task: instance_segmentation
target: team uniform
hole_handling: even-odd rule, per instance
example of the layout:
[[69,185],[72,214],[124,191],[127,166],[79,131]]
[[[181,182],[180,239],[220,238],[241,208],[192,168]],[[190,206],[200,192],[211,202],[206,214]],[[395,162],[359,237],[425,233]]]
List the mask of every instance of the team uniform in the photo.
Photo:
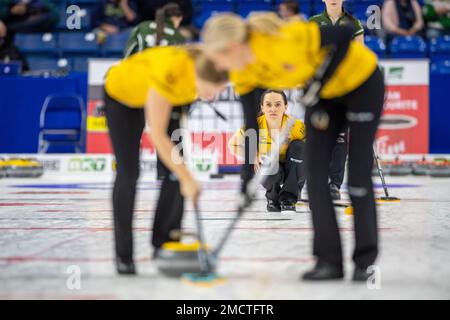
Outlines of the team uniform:
[[315,23],[292,22],[281,27],[276,35],[267,34],[251,31],[249,38],[249,45],[256,60],[241,70],[232,72],[230,76],[236,87],[236,91],[243,97],[243,107],[247,128],[257,129],[256,112],[253,89],[258,88],[269,88],[280,89],[302,87],[311,79],[326,56],[329,44],[336,47],[333,61],[326,73],[328,78],[320,92],[320,101],[306,111],[305,120],[308,137],[306,144],[306,174],[308,182],[308,191],[314,227],[314,254],[318,259],[317,266],[330,265],[337,271],[333,276],[342,273],[342,254],[340,238],[335,214],[328,187],[328,174],[332,150],[339,133],[348,125],[352,134],[349,149],[349,193],[354,207],[355,229],[355,249],[353,259],[358,268],[363,269],[373,264],[378,252],[378,239],[376,210],[371,177],[371,170],[373,162],[372,147],[382,110],[384,99],[384,79],[378,67],[376,55],[362,44],[352,41],[353,29],[330,27],[321,28]]
[[320,14],[312,16],[309,20],[311,22],[316,22],[320,27],[327,26],[349,26],[354,27],[355,31],[353,35],[353,39],[359,36],[364,34],[364,29],[360,21],[356,18],[344,10],[342,16],[337,19],[336,23],[333,23],[326,10]]
[[143,51],[145,49],[154,47],[158,45],[164,46],[171,45],[177,45],[182,44],[186,41],[184,38],[174,26],[171,20],[167,19],[164,26],[163,31],[163,35],[161,40],[159,44],[156,43],[156,35],[157,23],[154,21],[145,21],[140,23],[133,29],[129,39],[128,39],[126,47],[124,53],[124,58],[128,57],[133,54]]
[[[303,121],[296,119],[290,131],[287,144],[280,145],[279,161],[280,163],[278,172],[268,177],[263,185],[266,190],[266,197],[269,202],[268,207],[272,204],[277,207],[294,203],[295,204],[299,190],[303,188],[305,181],[304,158],[304,150],[305,128]],[[265,114],[257,118],[259,133],[259,141],[258,155],[261,160],[270,154],[272,145],[272,139],[269,132]],[[237,130],[230,141],[236,141],[238,145],[243,145],[245,138],[245,127]],[[281,131],[285,128],[288,121],[292,120],[292,116],[284,115],[282,121]]]
[[[181,111],[181,106],[192,103],[197,97],[195,83],[194,61],[187,50],[182,47],[156,47],[133,55],[114,66],[108,71],[105,81],[105,111],[112,144],[117,163],[117,173],[113,193],[113,205],[116,255],[125,261],[131,261],[133,252],[132,227],[132,221],[135,198],[136,184],[139,174],[139,153],[140,141],[145,125],[144,107],[148,92],[151,88],[169,101],[174,107],[168,127],[168,134],[171,135],[173,131],[180,128],[179,120]],[[170,231],[180,229],[184,206],[184,199],[180,192],[179,183],[172,174],[168,174],[163,181],[155,214],[152,241],[152,245],[158,249],[163,243],[171,240]]]
[[[330,188],[337,188],[332,195],[337,200],[341,197],[338,191],[343,183],[345,171],[345,166],[348,150],[348,130],[339,133],[339,137],[337,138],[335,147],[333,148],[332,157],[329,174],[330,184]],[[332,25],[341,26],[352,26],[355,30],[353,35],[353,39],[364,34],[364,29],[360,21],[344,10],[342,16],[338,18],[334,25],[332,21],[325,10],[325,11],[310,18],[309,21],[317,23],[320,27],[334,26]]]

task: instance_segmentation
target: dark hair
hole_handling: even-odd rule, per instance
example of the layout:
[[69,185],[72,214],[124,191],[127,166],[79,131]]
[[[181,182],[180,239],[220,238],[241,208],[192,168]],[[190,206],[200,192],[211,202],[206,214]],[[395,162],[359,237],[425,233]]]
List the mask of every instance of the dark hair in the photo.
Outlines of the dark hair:
[[267,94],[271,93],[275,93],[281,95],[284,103],[286,105],[288,104],[287,99],[287,97],[283,90],[279,90],[269,89],[265,91],[264,91],[262,95],[261,96],[260,101],[260,105],[263,105],[264,99]]
[[289,10],[295,14],[299,14],[300,12],[300,7],[298,2],[294,0],[285,0],[279,4],[281,5],[285,5],[287,8]]
[[155,15],[156,29],[156,45],[159,45],[161,40],[162,40],[165,23],[167,18],[174,17],[183,17],[183,15],[182,11],[180,7],[177,3],[169,2],[169,3],[162,7],[157,10]]
[[[264,101],[265,96],[270,93],[275,93],[281,95],[284,103],[286,105],[288,104],[287,99],[287,97],[283,90],[279,90],[269,89],[265,91],[264,91],[260,99],[260,106],[262,106]],[[263,113],[261,109],[258,113],[258,117],[263,115]]]

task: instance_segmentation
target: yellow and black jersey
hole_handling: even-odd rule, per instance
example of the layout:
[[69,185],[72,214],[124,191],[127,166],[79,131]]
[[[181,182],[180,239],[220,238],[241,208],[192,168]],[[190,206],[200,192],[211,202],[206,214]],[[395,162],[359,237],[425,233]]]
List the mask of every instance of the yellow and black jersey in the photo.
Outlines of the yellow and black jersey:
[[[250,35],[249,45],[255,58],[254,62],[242,69],[231,72],[230,78],[234,85],[237,93],[241,95],[248,93],[257,87],[277,89],[284,89],[304,86],[313,75],[322,62],[326,54],[326,49],[320,47],[320,33],[319,26],[313,22],[292,21],[281,27],[277,36],[253,31]],[[321,92],[321,97],[327,99],[335,98],[347,94],[360,86],[374,72],[377,65],[377,57],[372,51],[356,41],[352,41],[345,56],[332,76],[324,86]]]
[[[259,132],[259,155],[267,155],[271,152],[272,139],[268,127],[265,115],[263,115],[257,118]],[[300,119],[296,119],[290,131],[289,136],[288,143],[295,140],[305,140],[305,127],[304,123]],[[245,127],[242,127],[234,133],[230,140],[231,147],[236,146],[243,146],[245,137]],[[283,144],[280,149],[280,162],[285,162],[287,149],[288,149],[288,144]],[[282,122],[282,128],[281,130],[285,128],[287,123],[292,117],[284,114]]]
[[130,57],[111,67],[106,76],[105,83],[105,89],[108,95],[119,102],[131,108],[143,108],[148,95],[149,90],[153,89],[168,100],[174,106],[178,106],[190,103],[196,100],[197,95],[196,91],[194,61],[186,47],[167,46],[147,49]]

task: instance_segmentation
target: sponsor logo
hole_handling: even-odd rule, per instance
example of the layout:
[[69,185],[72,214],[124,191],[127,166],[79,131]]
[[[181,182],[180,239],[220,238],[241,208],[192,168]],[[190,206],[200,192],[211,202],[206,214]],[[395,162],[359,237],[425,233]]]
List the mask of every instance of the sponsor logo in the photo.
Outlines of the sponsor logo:
[[388,67],[384,66],[380,68],[382,69],[381,70],[385,76],[385,79],[390,80],[402,80],[404,76],[404,72],[405,68],[402,66],[390,66]]
[[407,115],[393,114],[386,114],[388,115],[383,115],[380,121],[380,124],[379,129],[388,130],[400,130],[407,129],[415,127],[418,123],[418,119],[412,116]]
[[156,160],[142,160],[140,163],[140,170],[145,172],[154,171],[156,170],[156,166],[157,162]]
[[[156,169],[156,160],[141,160],[140,163],[140,171],[143,172],[148,172],[155,171]],[[113,172],[115,172],[117,169],[117,164],[116,160],[112,160],[111,167]]]
[[419,108],[419,102],[416,97],[416,99],[406,99],[402,98],[402,93],[399,91],[388,91],[386,95],[385,110],[404,110],[417,111]]
[[192,165],[194,169],[198,172],[208,172],[212,169],[213,161],[212,159],[204,158],[192,158]]
[[102,117],[88,116],[87,121],[87,130],[90,132],[107,132],[108,130],[105,117]]
[[392,79],[401,80],[403,79],[404,71],[404,67],[402,66],[398,66],[394,67],[389,67],[388,72],[388,79]]
[[105,170],[106,166],[106,159],[104,158],[73,158],[69,160],[68,169],[69,171],[90,172],[102,172]]
[[375,140],[376,150],[381,154],[398,154],[405,153],[406,151],[406,144],[404,140],[401,140],[393,143],[389,143],[389,136],[380,136]]
[[39,160],[43,165],[44,169],[47,171],[58,171],[60,170],[61,162],[60,160],[47,160],[41,159]]

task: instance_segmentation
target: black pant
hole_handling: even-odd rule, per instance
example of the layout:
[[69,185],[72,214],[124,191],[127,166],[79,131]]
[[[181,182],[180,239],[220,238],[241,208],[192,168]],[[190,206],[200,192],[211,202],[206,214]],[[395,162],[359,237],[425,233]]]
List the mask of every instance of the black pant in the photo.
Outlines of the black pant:
[[286,156],[286,160],[284,163],[280,163],[278,172],[274,175],[268,176],[263,185],[266,190],[266,196],[267,200],[297,202],[298,191],[303,188],[305,181],[304,158],[304,142],[299,140],[294,140],[289,144]]
[[[261,97],[265,90],[261,88],[257,88],[244,95],[240,96],[240,99],[242,106],[244,118],[244,123],[247,130],[253,130],[256,132],[257,140],[258,142],[259,136],[259,130],[257,120],[258,114],[260,110],[261,101]],[[241,189],[241,191],[245,192],[247,182],[253,177],[254,173],[254,162],[256,155],[257,150],[255,148],[251,148],[251,143],[255,143],[254,141],[247,141],[250,139],[246,139],[244,143],[245,156],[244,163],[242,166],[241,175],[243,182]],[[257,149],[260,146],[256,143]]]
[[[132,224],[135,201],[136,187],[140,169],[140,141],[145,125],[144,110],[130,108],[111,98],[105,92],[105,110],[111,141],[117,164],[117,169],[112,197],[114,223],[115,245],[116,255],[126,261],[133,258],[133,247]],[[180,193],[179,182],[170,174],[166,174],[162,184],[154,219],[152,243],[154,247],[159,247],[165,242],[170,240],[170,232],[175,229],[180,229],[184,206],[184,200]],[[169,134],[179,128],[179,116],[180,108],[174,108],[168,129]]]
[[348,150],[348,129],[340,133],[339,134],[332,152],[331,161],[329,170],[329,174],[330,184],[334,184],[340,189],[344,179],[345,171],[345,167]]
[[381,71],[377,68],[367,81],[357,89],[342,97],[329,100],[320,100],[317,105],[307,109],[305,117],[308,136],[306,147],[306,158],[308,189],[314,232],[313,252],[320,262],[330,263],[338,266],[342,265],[342,251],[340,237],[334,209],[328,187],[328,174],[331,155],[338,134],[348,125],[352,134],[349,144],[349,193],[354,209],[355,244],[353,259],[357,266],[365,268],[373,264],[378,254],[378,240],[377,219],[371,172],[373,161],[373,144],[384,102],[384,83]]

